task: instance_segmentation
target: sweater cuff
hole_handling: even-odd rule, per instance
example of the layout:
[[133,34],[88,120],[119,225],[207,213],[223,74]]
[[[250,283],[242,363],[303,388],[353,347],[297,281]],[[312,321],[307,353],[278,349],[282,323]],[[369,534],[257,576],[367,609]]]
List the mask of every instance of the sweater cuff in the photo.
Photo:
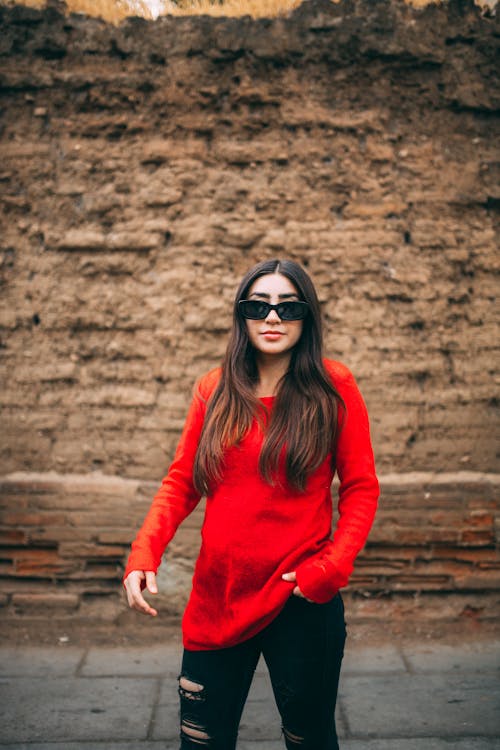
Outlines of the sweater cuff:
[[306,560],[296,568],[296,583],[305,597],[316,603],[321,604],[325,603],[331,600],[342,586],[346,585],[347,581],[346,576],[339,571],[332,562],[324,558],[314,558]]

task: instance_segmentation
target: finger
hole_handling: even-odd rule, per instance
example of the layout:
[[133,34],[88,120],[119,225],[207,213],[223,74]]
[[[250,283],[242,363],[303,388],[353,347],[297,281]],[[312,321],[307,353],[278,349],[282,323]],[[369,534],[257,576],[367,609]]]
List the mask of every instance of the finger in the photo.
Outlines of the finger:
[[144,578],[144,574],[140,571],[132,571],[127,577],[124,582],[125,587],[127,595],[129,606],[132,606],[134,600],[140,595],[141,587],[141,582]]
[[154,608],[150,606],[139,591],[135,593],[131,596],[130,606],[140,612],[149,615],[156,616],[157,612]]
[[156,581],[156,574],[152,571],[145,571],[146,584],[148,589],[150,593],[155,594],[158,592]]
[[293,591],[293,594],[303,599],[312,604],[314,604],[313,600],[307,598],[302,592],[298,586],[296,586]]
[[144,571],[132,571],[125,581],[128,603],[130,607],[135,609],[140,612],[154,616],[157,616],[157,611],[149,605],[147,601],[143,597],[141,591],[141,583],[145,577]]
[[282,578],[283,580],[292,582],[296,581],[296,573],[294,570],[293,572],[289,572],[282,575]]
[[148,603],[141,595],[139,599],[133,605],[135,609],[144,614],[153,616],[157,616],[158,612],[152,607]]

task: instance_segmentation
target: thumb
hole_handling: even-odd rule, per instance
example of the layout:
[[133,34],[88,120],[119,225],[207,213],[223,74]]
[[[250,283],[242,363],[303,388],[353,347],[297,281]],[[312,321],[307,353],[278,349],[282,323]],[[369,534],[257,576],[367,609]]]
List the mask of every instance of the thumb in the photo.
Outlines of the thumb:
[[155,594],[158,592],[156,581],[156,574],[152,571],[145,571],[146,580],[146,584],[148,589],[150,593]]
[[294,571],[292,572],[286,573],[282,575],[282,579],[286,581],[292,582],[296,581],[296,572]]

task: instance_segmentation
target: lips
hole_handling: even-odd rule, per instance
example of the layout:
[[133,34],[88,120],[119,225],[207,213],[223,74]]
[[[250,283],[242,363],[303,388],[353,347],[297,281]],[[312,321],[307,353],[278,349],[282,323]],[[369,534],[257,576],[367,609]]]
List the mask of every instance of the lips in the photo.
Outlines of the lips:
[[281,332],[275,331],[265,331],[261,334],[265,339],[270,340],[277,340],[283,335]]

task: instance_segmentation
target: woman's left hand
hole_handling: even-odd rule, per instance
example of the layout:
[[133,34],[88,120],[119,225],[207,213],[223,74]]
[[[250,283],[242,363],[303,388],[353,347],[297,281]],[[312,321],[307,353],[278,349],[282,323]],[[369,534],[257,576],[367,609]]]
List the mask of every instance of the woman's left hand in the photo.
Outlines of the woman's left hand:
[[[282,575],[282,579],[286,581],[292,582],[296,582],[296,572],[295,571],[287,573]],[[306,598],[298,586],[295,586],[293,593],[294,595],[304,599],[311,603],[315,603],[311,600]]]

